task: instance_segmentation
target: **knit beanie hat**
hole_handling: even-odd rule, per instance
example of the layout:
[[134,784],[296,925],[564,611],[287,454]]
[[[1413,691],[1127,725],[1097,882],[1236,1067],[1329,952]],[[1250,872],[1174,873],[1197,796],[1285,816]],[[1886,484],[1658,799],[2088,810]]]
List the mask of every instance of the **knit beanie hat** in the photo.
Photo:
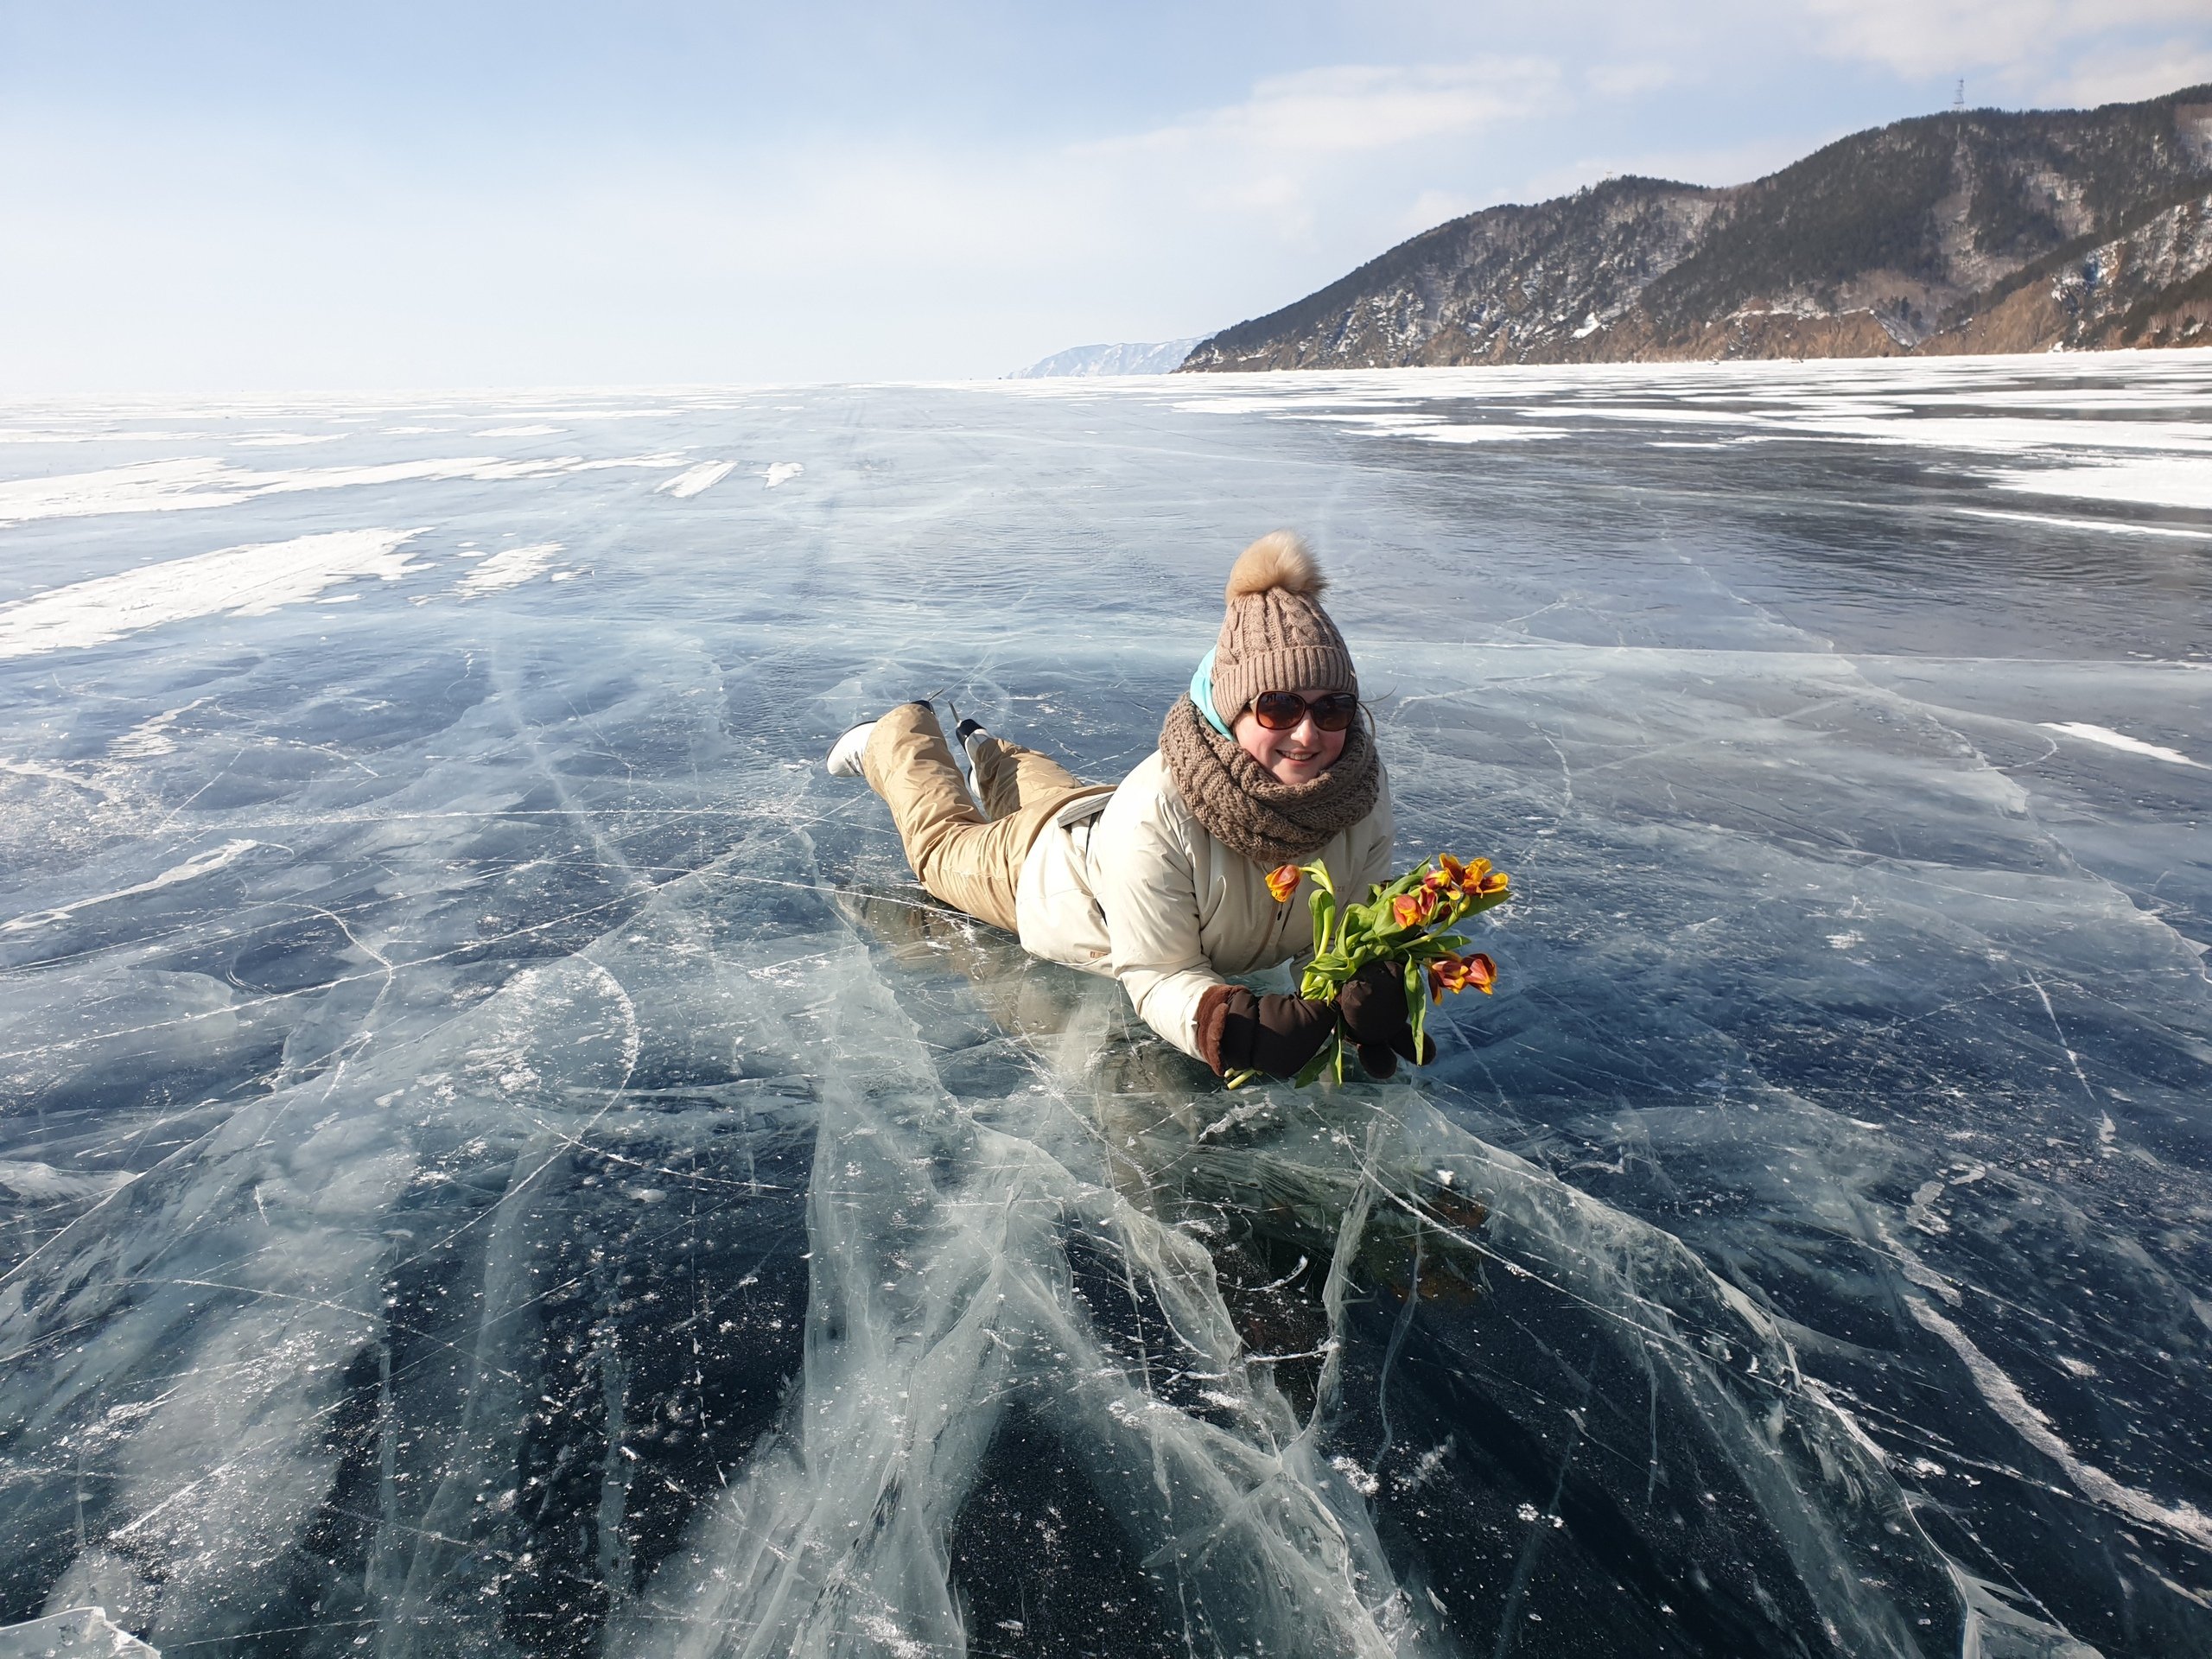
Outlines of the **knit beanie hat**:
[[1318,600],[1326,582],[1303,542],[1291,531],[1277,531],[1262,537],[1246,548],[1233,566],[1226,588],[1226,613],[1211,664],[1211,702],[1222,721],[1231,724],[1252,699],[1264,691],[1308,689],[1357,693],[1357,681],[1350,653],[1339,632]]

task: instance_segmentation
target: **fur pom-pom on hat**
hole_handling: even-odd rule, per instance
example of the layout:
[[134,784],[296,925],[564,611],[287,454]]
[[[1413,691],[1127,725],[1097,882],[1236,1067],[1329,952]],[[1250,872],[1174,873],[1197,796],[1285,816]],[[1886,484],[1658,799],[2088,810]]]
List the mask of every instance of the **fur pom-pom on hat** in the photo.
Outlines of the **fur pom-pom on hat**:
[[1225,600],[1233,602],[1241,596],[1280,588],[1291,593],[1311,595],[1319,594],[1328,585],[1309,549],[1294,532],[1281,529],[1261,537],[1244,550],[1232,568],[1226,588]]
[[1230,723],[1262,691],[1302,690],[1357,691],[1357,683],[1349,651],[1318,596],[1327,584],[1312,553],[1297,535],[1279,530],[1261,537],[1244,550],[1232,568],[1225,591],[1226,613],[1217,643],[1211,677],[1213,703],[1222,720]]

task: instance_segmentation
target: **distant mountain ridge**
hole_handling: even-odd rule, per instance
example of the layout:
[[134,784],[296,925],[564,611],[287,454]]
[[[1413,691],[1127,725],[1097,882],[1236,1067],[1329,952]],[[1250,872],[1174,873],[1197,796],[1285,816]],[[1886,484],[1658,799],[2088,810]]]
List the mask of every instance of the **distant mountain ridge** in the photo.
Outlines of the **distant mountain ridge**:
[[1203,340],[1181,365],[1185,371],[1841,356],[2212,343],[2212,84],[2144,101],[2080,111],[1962,111],[1907,120],[1847,137],[1755,183],[1718,188],[1626,176],[1535,206],[1501,206],[1464,216],[1408,240],[1305,299]]
[[1005,378],[1046,378],[1163,374],[1174,371],[1199,341],[1197,337],[1164,342],[1128,342],[1080,346],[1056,353]]

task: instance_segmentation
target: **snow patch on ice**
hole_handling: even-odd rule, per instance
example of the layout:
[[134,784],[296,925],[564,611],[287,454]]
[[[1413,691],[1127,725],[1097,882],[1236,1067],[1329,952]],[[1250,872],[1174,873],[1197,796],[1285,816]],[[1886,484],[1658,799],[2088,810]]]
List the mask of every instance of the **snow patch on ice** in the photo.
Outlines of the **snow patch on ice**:
[[8,1659],[30,1659],[31,1656],[71,1659],[102,1655],[105,1659],[161,1659],[157,1650],[113,1623],[104,1608],[92,1606],[73,1608],[20,1624],[0,1627],[0,1655]]
[[1449,424],[1410,430],[1404,435],[1428,442],[1459,444],[1536,441],[1564,438],[1569,435],[1566,429],[1540,427],[1513,428],[1488,424]]
[[475,566],[456,587],[456,594],[471,597],[517,587],[543,572],[564,547],[558,540],[501,549]]
[[2212,467],[2202,455],[2175,455],[2168,457],[2099,461],[2061,467],[2007,469],[1987,474],[1988,481],[1996,488],[2021,493],[2176,507],[2212,510]]
[[[176,719],[207,701],[201,697],[180,707],[166,710],[146,720],[109,746],[110,755],[119,760],[149,760],[174,752],[177,747],[172,733]],[[331,603],[328,599],[318,602]]]
[[[680,453],[661,453],[647,455],[620,457],[595,461],[569,457],[548,464],[553,474],[626,468],[667,469],[683,467],[687,457]],[[530,467],[540,463],[524,462],[516,464]]]
[[86,1173],[65,1172],[41,1161],[0,1160],[0,1188],[28,1202],[41,1203],[102,1197],[135,1178],[128,1172],[111,1170]]
[[59,921],[93,906],[185,883],[225,868],[262,844],[257,840],[240,838],[228,841],[223,846],[198,854],[141,883],[59,906],[16,918],[0,925],[0,935],[26,931]]
[[558,435],[563,429],[548,424],[535,424],[498,427],[475,431],[473,435],[481,437],[519,437],[550,435]]
[[734,460],[702,463],[655,486],[655,493],[665,493],[677,499],[687,499],[698,495],[728,476],[736,465]]
[[2106,728],[2086,722],[2040,722],[2041,728],[2127,753],[2197,769],[2209,769],[2203,764],[2176,750],[2135,739]]
[[195,443],[204,441],[204,434],[152,429],[139,429],[105,431],[92,426],[75,429],[44,428],[0,429],[0,443],[69,443],[99,442],[142,442]]
[[269,495],[333,488],[416,482],[541,479],[607,468],[681,467],[685,457],[674,454],[595,460],[576,455],[512,461],[493,457],[461,457],[280,472],[254,472],[206,457],[159,461],[89,473],[0,483],[0,525],[48,518],[226,506]]
[[221,613],[243,617],[264,615],[283,606],[308,600],[339,582],[372,576],[389,582],[424,566],[410,563],[402,547],[419,531],[378,529],[327,532],[276,543],[237,546],[78,582],[0,607],[0,659],[58,650],[89,648],[167,623]]
[[[255,476],[234,471],[219,460],[183,459],[143,463],[79,474],[0,483],[0,524],[47,518],[85,516],[97,513],[156,511],[188,505],[222,505],[245,499],[240,488],[218,489],[222,480]],[[188,499],[196,494],[207,498],[202,502]]]
[[861,1623],[867,1634],[897,1659],[931,1659],[933,1647],[911,1637],[888,1617],[879,1613],[863,1615]]
[[19,523],[39,519],[231,505],[265,494],[352,485],[482,477],[505,464],[493,458],[477,457],[292,472],[254,472],[210,457],[164,460],[85,474],[0,483],[0,523]]
[[1989,1358],[1959,1326],[1923,1298],[1907,1295],[1904,1303],[1915,1319],[1954,1351],[1986,1404],[2026,1440],[2054,1463],[2084,1496],[2142,1524],[2173,1532],[2202,1546],[2212,1546],[2212,1518],[2188,1503],[2171,1506],[2120,1483],[2103,1471],[2081,1459],[2051,1427],[2046,1415],[2029,1401],[2012,1377]]
[[2212,530],[2150,524],[2126,520],[2101,520],[2005,512],[1998,510],[1962,507],[1955,510],[1963,515],[1993,520],[2092,531],[2202,540],[2212,540]]
[[1379,1479],[1347,1454],[1338,1454],[1330,1459],[1330,1466],[1342,1475],[1351,1487],[1363,1497],[1374,1497],[1380,1490]]
[[766,480],[766,488],[773,489],[800,475],[804,470],[802,463],[785,461],[772,464],[762,475]]

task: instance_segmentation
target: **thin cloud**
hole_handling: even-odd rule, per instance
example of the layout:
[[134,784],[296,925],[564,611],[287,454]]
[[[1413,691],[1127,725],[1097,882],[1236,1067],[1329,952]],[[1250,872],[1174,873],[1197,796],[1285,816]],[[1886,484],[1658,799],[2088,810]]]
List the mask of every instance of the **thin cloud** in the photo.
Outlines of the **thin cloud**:
[[2142,99],[2193,85],[2212,82],[2212,50],[2193,49],[2183,42],[2168,41],[2126,53],[2105,52],[2088,55],[2075,62],[2057,95],[2061,102],[2088,108],[2105,103]]
[[[1809,0],[1819,42],[1831,54],[1871,62],[1910,76],[1991,72],[2009,86],[2046,86],[2071,63],[2073,42],[2132,29],[2204,22],[2204,0]],[[2188,83],[2170,77],[2163,91]]]
[[[1374,232],[1421,227],[1468,210],[1457,193],[1435,217],[1414,225],[1440,189],[1419,175],[1432,170],[1434,157],[1484,131],[1526,119],[1561,102],[1562,71],[1551,59],[1529,57],[1483,59],[1450,65],[1337,65],[1260,80],[1243,99],[1153,128],[1071,145],[1056,158],[1052,168],[1160,226],[1184,220],[1198,232],[1205,221],[1226,214],[1282,246],[1308,246],[1355,214]],[[1408,213],[1374,215],[1377,181],[1395,175],[1403,181],[1393,194],[1414,203]],[[1364,214],[1353,205],[1368,197]]]
[[1626,99],[1672,84],[1677,77],[1674,66],[1656,61],[1597,65],[1586,73],[1584,79],[1592,92],[1605,99]]
[[1554,96],[1562,77],[1557,64],[1541,58],[1492,59],[1448,66],[1332,66],[1261,80],[1243,101],[1144,132],[1078,146],[1079,151],[1099,155],[1246,149],[1282,156],[1327,156],[1364,153],[1416,142],[1466,134],[1485,125],[1529,113]]

